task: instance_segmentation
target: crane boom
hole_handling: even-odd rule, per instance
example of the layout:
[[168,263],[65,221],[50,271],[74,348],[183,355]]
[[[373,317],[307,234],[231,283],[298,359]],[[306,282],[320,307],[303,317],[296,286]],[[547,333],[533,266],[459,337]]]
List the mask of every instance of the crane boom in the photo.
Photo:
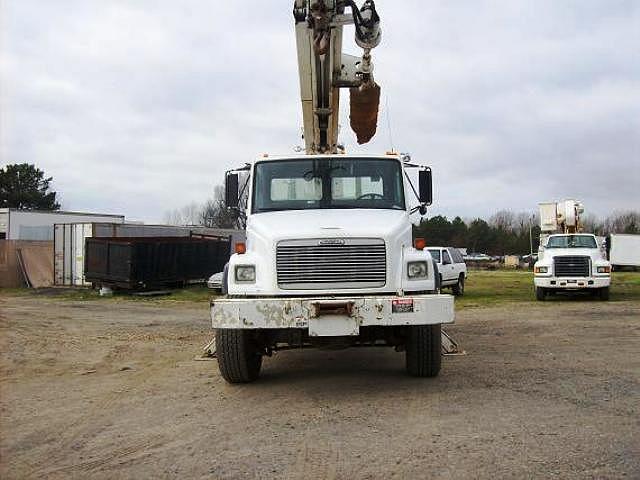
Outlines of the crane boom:
[[[379,19],[373,0],[366,0],[360,10],[353,0],[294,0],[294,11],[301,101],[303,116],[303,133],[306,153],[338,153],[338,125],[340,88],[350,88],[351,124],[359,143],[367,143],[375,134],[380,93],[380,87],[374,82],[370,51],[379,44],[381,37]],[[355,24],[355,43],[363,49],[362,58],[342,53],[343,25]]]

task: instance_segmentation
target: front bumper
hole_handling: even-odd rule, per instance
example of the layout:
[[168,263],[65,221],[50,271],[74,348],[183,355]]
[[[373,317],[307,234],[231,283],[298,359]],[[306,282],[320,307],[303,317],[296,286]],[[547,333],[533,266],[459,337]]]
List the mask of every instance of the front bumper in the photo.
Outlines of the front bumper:
[[550,289],[594,289],[608,287],[611,281],[610,276],[594,277],[569,277],[537,276],[533,278],[535,286]]
[[211,300],[211,315],[213,328],[264,329],[309,328],[309,336],[331,336],[358,335],[360,326],[381,326],[426,325],[454,323],[454,296],[441,294],[426,295],[351,297],[285,298],[272,297],[258,298],[227,298]]

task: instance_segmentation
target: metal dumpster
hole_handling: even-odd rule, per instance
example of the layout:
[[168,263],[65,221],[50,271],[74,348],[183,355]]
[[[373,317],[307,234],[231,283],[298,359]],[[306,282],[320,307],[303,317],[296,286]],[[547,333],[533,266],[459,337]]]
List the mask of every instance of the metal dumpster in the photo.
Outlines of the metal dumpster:
[[85,253],[85,280],[95,284],[127,289],[142,290],[152,288],[183,285],[190,281],[205,280],[214,273],[222,271],[230,256],[230,237],[207,238],[169,237],[149,237],[115,238],[86,238]]

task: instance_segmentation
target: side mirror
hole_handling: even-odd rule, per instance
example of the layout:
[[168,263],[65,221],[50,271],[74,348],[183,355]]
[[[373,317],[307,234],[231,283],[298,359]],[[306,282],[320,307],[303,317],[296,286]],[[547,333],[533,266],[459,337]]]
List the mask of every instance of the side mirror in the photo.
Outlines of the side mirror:
[[428,168],[427,169],[419,171],[419,199],[420,203],[428,205],[432,205],[432,198],[433,194],[432,189],[432,171]]
[[239,177],[237,173],[231,173],[227,172],[225,180],[225,203],[227,208],[237,208],[239,205]]

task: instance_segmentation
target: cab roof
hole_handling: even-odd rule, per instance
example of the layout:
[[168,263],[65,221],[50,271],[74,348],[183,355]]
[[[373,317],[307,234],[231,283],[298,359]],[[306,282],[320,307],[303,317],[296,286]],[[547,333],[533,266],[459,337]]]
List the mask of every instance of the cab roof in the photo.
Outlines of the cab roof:
[[258,156],[255,161],[257,162],[301,159],[315,159],[317,158],[322,159],[326,158],[347,159],[392,159],[400,161],[402,160],[402,156],[398,153],[379,154],[316,154],[312,155],[304,154],[282,155],[275,155],[263,154],[262,156]]

